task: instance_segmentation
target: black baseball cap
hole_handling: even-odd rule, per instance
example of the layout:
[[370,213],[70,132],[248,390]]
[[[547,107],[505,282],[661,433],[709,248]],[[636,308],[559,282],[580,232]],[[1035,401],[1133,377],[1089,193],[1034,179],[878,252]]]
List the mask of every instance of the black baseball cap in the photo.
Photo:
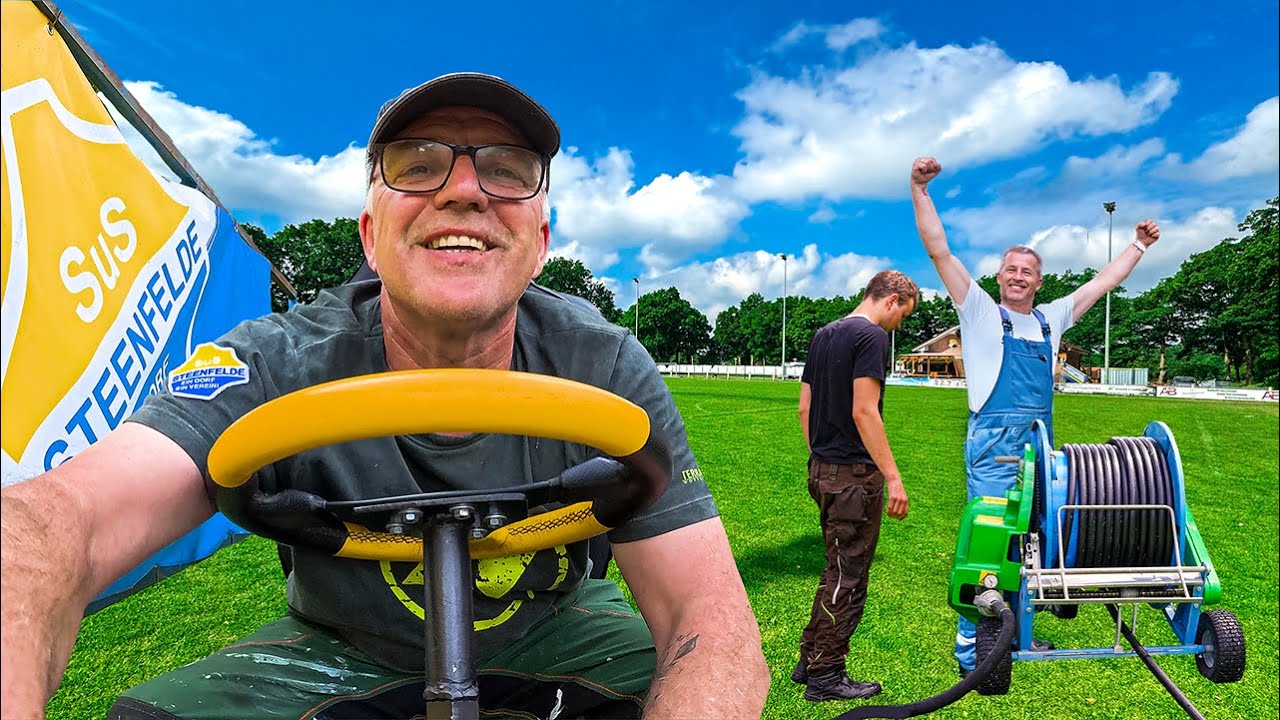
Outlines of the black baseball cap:
[[406,90],[382,106],[370,136],[369,144],[370,152],[375,144],[388,141],[414,120],[432,109],[448,106],[466,106],[482,108],[501,116],[524,135],[534,150],[548,157],[554,156],[559,151],[560,133],[557,125],[545,108],[513,85],[498,77],[481,73],[463,72],[443,75]]

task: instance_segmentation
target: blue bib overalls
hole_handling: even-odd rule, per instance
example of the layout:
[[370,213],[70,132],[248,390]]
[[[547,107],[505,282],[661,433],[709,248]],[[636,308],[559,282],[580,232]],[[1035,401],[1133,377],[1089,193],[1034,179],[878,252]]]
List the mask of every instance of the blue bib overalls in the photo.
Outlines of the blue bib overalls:
[[[1003,327],[1001,370],[991,394],[978,412],[970,414],[965,449],[968,500],[982,496],[1002,497],[1015,484],[1018,464],[996,462],[996,456],[1021,456],[1024,444],[1030,440],[1031,424],[1037,419],[1044,422],[1052,444],[1052,402],[1055,355],[1050,327],[1038,308],[1032,311],[1041,326],[1043,341],[1033,341],[1014,336],[1012,323],[1005,308],[998,305]],[[975,625],[961,616],[955,643],[955,654],[962,669],[971,670],[975,665],[974,643]]]

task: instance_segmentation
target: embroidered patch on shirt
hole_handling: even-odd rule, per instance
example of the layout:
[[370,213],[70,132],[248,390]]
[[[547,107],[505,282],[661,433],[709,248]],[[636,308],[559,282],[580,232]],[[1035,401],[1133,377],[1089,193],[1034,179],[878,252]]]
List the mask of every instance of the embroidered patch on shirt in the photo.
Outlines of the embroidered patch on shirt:
[[220,346],[214,343],[201,343],[182,365],[170,372],[169,377],[170,392],[177,397],[205,400],[210,400],[230,387],[249,383],[249,368],[237,355],[234,349]]

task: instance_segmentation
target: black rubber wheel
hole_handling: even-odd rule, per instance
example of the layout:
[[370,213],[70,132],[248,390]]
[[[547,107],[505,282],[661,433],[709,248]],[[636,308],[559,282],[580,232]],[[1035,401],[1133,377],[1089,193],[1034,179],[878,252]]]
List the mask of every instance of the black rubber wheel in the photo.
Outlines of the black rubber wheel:
[[1216,683],[1228,683],[1237,682],[1242,678],[1246,662],[1246,647],[1241,625],[1234,614],[1226,610],[1209,610],[1200,616],[1196,637],[1197,643],[1206,645],[1206,651],[1196,656],[1197,668],[1203,676]]
[[988,675],[977,686],[977,692],[982,695],[1003,695],[1008,693],[1010,687],[1012,663],[1011,654],[1011,646],[995,647],[1001,630],[1001,621],[993,617],[983,617],[977,625],[975,643],[975,659],[977,665],[981,665],[985,658],[993,653],[1001,653],[1002,657]]

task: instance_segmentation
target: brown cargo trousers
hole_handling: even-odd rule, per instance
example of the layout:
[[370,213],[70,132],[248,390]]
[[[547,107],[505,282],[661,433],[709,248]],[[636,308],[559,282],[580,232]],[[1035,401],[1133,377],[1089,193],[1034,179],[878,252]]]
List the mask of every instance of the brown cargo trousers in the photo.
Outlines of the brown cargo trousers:
[[884,501],[884,477],[873,464],[838,465],[811,459],[809,465],[808,491],[820,509],[820,522],[825,544],[826,566],[821,576],[815,596],[809,622],[801,636],[800,660],[808,663],[808,676],[816,677],[844,670],[851,636],[860,622],[867,594],[869,571],[880,531]]

